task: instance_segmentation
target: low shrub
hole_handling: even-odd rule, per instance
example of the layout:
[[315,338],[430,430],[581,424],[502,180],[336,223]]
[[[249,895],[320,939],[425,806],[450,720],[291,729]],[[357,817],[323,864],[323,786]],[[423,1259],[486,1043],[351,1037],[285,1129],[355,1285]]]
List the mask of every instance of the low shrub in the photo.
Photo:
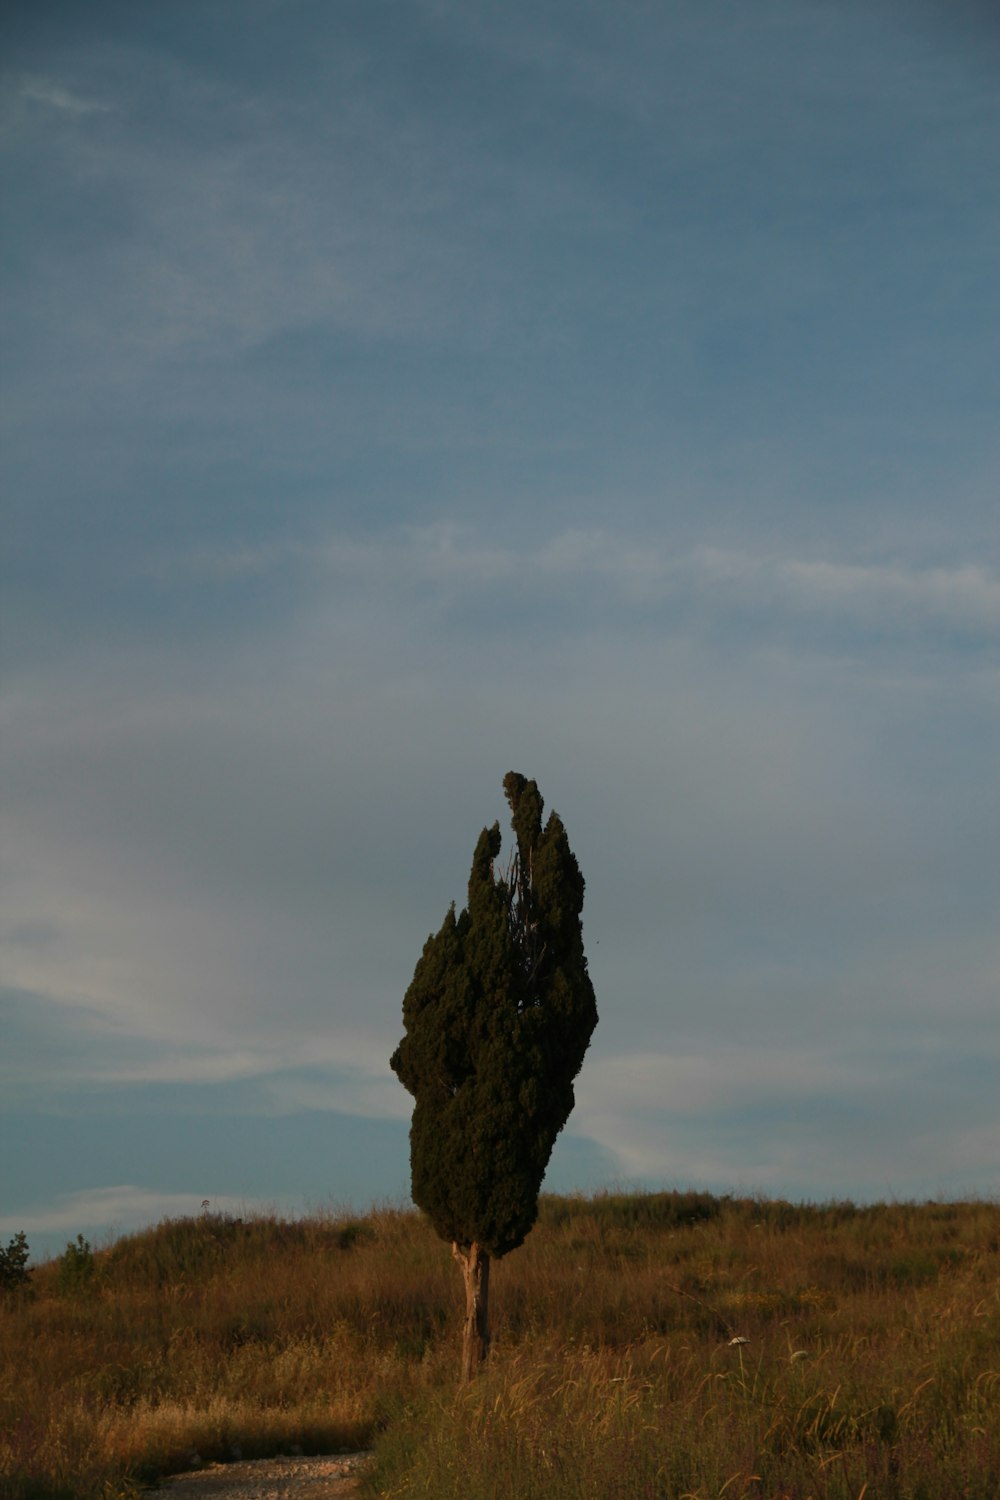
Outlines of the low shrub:
[[22,1230],[16,1233],[5,1248],[0,1246],[0,1293],[14,1293],[30,1284],[31,1271],[27,1264],[30,1252],[26,1236]]

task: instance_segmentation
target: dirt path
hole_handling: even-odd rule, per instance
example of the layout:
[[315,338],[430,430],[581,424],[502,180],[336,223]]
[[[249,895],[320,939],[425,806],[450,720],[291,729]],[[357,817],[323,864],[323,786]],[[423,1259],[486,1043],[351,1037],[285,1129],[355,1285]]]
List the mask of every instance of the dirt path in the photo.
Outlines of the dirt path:
[[361,1454],[313,1457],[286,1457],[212,1465],[165,1481],[162,1491],[179,1500],[286,1500],[354,1500],[358,1493],[359,1476],[371,1455]]

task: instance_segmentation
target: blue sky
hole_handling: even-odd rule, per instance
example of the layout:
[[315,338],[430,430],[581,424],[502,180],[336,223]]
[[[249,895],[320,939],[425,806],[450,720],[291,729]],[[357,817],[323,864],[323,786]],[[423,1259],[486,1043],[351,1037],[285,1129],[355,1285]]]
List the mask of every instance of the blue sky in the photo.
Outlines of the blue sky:
[[1000,29],[991,5],[809,0],[489,3],[485,0],[227,0],[14,4],[1,21],[0,160],[5,204],[2,325],[2,910],[0,1236],[24,1229],[40,1252],[212,1204],[286,1210],[407,1197],[409,1099],[387,1068],[413,963],[465,883],[477,831],[503,813],[502,775],[520,769],[562,815],[587,880],[585,934],[601,1017],[547,1181],[557,1191],[630,1182],[816,1199],[1000,1194],[1000,862],[1000,426]]

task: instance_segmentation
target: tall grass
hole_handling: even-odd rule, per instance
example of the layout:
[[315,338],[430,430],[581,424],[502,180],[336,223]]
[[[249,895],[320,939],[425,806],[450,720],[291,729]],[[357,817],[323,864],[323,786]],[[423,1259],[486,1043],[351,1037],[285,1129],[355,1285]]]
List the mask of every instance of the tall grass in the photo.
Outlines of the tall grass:
[[0,1311],[0,1496],[15,1500],[125,1500],[144,1481],[202,1459],[271,1453],[295,1445],[309,1452],[376,1446],[370,1494],[469,1500],[785,1497],[789,1500],[997,1500],[1000,1484],[1000,1208],[988,1203],[816,1207],[688,1193],[543,1199],[541,1220],[524,1247],[494,1268],[494,1357],[480,1381],[457,1390],[462,1287],[449,1252],[417,1214],[384,1209],[359,1220],[331,1215],[295,1223],[215,1216],[169,1222],[96,1253],[93,1274],[69,1285],[56,1262],[36,1269],[30,1294],[8,1294]]

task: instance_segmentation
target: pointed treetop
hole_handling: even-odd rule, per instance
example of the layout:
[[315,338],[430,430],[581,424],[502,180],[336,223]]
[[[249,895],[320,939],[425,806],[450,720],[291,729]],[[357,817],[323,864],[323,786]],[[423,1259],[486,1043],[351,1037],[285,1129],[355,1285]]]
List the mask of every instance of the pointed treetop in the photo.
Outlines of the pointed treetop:
[[544,803],[534,780],[528,780],[522,775],[512,771],[505,776],[503,786],[512,814],[512,826],[516,836],[522,870],[526,873],[531,869],[531,854],[538,845],[542,832],[542,815]]

